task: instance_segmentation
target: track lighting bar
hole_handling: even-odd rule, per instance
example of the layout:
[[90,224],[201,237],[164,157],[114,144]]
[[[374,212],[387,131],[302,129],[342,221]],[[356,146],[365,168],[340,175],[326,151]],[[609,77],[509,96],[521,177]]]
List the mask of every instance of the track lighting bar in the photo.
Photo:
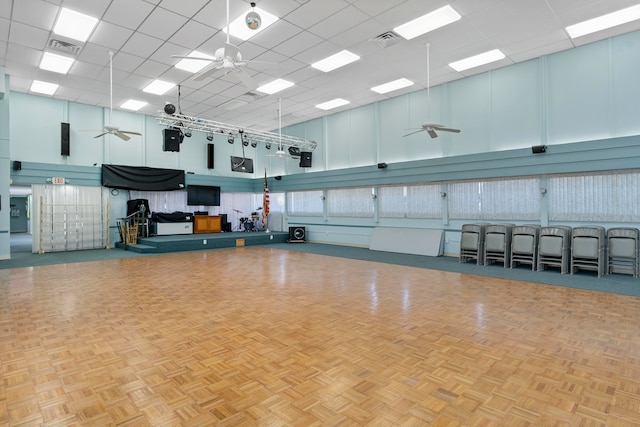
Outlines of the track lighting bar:
[[235,135],[243,133],[246,140],[254,141],[268,146],[273,145],[287,147],[295,147],[300,149],[300,151],[313,151],[316,147],[318,143],[300,138],[283,134],[264,131],[249,128],[245,128],[211,120],[178,114],[173,114],[159,113],[156,117],[157,122],[161,125],[175,128],[179,128],[185,131],[197,131],[216,134]]

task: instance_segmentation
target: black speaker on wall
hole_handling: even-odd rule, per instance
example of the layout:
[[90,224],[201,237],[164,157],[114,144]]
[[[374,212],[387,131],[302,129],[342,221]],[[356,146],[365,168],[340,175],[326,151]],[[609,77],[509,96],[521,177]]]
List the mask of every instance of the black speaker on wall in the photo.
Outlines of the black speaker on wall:
[[208,144],[207,145],[207,168],[210,169],[214,169],[214,144],[210,143]]
[[304,242],[306,239],[306,232],[305,227],[301,226],[291,226],[293,227],[289,227],[289,237],[288,241],[291,242]]
[[300,156],[299,167],[311,167],[312,165],[312,152],[300,152]]
[[180,129],[163,129],[163,151],[180,152],[181,133]]
[[70,156],[70,123],[61,122],[61,156]]
[[18,171],[22,169],[21,161],[14,161],[13,164],[13,169],[14,171]]
[[532,146],[532,153],[535,154],[545,153],[547,148],[547,146],[545,145],[540,145],[536,146]]

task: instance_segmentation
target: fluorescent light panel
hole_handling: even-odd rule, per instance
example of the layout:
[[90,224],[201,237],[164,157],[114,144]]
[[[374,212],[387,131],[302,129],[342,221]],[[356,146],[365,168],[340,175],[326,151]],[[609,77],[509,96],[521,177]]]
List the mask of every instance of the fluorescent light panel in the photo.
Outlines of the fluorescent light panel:
[[360,59],[359,56],[347,50],[342,50],[344,51],[339,52],[324,59],[311,64],[312,67],[320,70],[325,72],[329,72],[336,69],[346,65]]
[[[174,66],[179,69],[180,69],[194,73],[198,72],[207,66],[211,64],[211,62],[206,60],[198,59],[191,59],[183,58]],[[200,58],[205,58],[213,60],[215,59],[214,57],[195,50],[186,56]]]
[[[250,29],[246,24],[245,19],[247,13],[251,11],[250,9],[234,20],[229,25],[229,31],[230,35],[238,38],[244,41],[254,36],[276,22],[280,18],[260,8],[256,7],[251,9],[253,10],[261,16],[261,23],[260,27],[254,30]],[[226,34],[227,31],[226,24],[222,31]]]
[[57,90],[59,86],[58,84],[50,83],[37,80],[33,80],[30,90],[33,92],[49,95],[53,95]]
[[98,19],[67,8],[62,8],[53,29],[55,34],[71,38],[82,42],[86,42],[97,23]]
[[315,107],[319,109],[325,110],[329,110],[335,108],[349,104],[350,102],[344,99],[340,98],[337,98],[330,101],[316,105]]
[[371,90],[380,94],[384,94],[390,92],[403,88],[408,87],[415,83],[405,78],[401,78],[381,85],[376,86],[371,88]]
[[294,85],[294,83],[283,79],[276,79],[276,80],[261,86],[255,90],[268,94],[273,94],[281,91]]
[[610,28],[640,19],[640,5],[636,5],[624,9],[607,14],[569,26],[565,28],[571,38],[575,38]]
[[155,80],[152,82],[143,89],[144,92],[150,93],[158,95],[163,95],[169,90],[176,86],[174,83],[172,83],[160,80]]
[[124,109],[136,111],[147,105],[147,102],[134,100],[129,100],[127,101],[120,106]]
[[461,19],[461,15],[450,6],[448,5],[442,7],[399,26],[393,28],[393,31],[408,40],[409,40],[452,23]]
[[45,70],[63,74],[67,74],[69,70],[73,64],[75,60],[70,57],[59,55],[48,52],[44,52],[40,63],[39,68]]
[[465,59],[450,63],[449,66],[455,70],[459,72],[479,66],[483,65],[503,59],[505,56],[500,50],[496,49],[491,51],[490,51],[473,56]]

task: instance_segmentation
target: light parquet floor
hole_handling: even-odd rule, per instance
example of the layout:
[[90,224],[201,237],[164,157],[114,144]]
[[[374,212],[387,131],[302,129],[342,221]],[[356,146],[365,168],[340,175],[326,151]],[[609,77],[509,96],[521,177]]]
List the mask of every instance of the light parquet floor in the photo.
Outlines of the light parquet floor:
[[0,270],[0,426],[424,426],[640,426],[640,298],[289,251],[263,246],[4,270]]

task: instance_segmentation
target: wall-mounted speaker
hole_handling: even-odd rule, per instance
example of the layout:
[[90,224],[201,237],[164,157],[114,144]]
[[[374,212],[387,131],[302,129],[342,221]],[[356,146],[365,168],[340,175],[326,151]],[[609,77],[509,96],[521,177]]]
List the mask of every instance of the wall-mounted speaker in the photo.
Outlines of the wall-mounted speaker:
[[274,179],[280,181],[282,178],[282,176],[274,176]]
[[299,226],[295,226],[293,227],[289,227],[289,242],[303,242],[306,240],[306,236],[305,227]]
[[532,146],[532,153],[534,154],[545,153],[547,148],[547,146],[545,145],[540,145],[536,146]]
[[70,123],[61,122],[61,156],[70,156]]
[[387,168],[387,164],[385,163],[378,163],[377,166],[379,169],[383,169]]
[[181,133],[180,129],[163,129],[163,151],[180,152]]
[[310,152],[300,152],[300,156],[299,167],[311,167],[312,165],[312,153]]
[[21,161],[14,161],[13,164],[13,169],[14,171],[18,171],[22,169]]
[[210,169],[214,169],[214,144],[208,142],[207,147],[207,168]]

